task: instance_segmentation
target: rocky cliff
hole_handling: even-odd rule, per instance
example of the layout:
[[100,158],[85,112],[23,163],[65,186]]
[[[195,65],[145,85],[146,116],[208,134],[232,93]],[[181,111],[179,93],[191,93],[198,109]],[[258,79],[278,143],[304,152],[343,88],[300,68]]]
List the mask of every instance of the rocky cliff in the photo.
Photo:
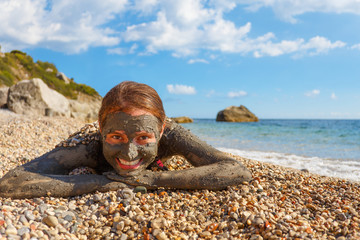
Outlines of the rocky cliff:
[[94,89],[84,84],[78,84],[73,79],[68,77],[57,69],[53,63],[39,61],[34,62],[32,57],[21,51],[15,50],[9,53],[0,53],[0,108],[7,108],[15,113],[28,114],[32,114],[52,116],[58,116],[56,115],[71,117],[87,121],[92,121],[97,119],[97,113],[101,103],[102,98]]

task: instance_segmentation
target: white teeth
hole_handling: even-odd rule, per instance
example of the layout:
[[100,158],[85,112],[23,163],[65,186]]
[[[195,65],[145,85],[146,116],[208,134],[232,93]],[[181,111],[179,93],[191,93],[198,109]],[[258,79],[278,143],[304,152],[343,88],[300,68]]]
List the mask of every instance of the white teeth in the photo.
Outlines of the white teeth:
[[137,165],[140,161],[140,159],[135,161],[127,161],[120,159],[119,160],[121,164],[130,166]]

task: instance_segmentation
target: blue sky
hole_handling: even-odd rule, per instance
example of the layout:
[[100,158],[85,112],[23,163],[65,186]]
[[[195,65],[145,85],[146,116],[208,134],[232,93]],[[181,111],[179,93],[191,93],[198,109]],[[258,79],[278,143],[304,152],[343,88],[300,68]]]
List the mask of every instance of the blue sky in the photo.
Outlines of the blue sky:
[[261,118],[293,118],[360,119],[360,2],[356,0],[237,0],[141,0],[137,1],[119,0],[1,0],[0,5],[0,43],[2,51],[23,50],[35,59],[54,63],[59,70],[79,83],[84,83],[94,87],[103,97],[110,88],[123,80],[131,80],[145,83],[155,88],[163,100],[167,116],[188,116],[196,118],[215,118],[218,111],[232,105],[244,105]]

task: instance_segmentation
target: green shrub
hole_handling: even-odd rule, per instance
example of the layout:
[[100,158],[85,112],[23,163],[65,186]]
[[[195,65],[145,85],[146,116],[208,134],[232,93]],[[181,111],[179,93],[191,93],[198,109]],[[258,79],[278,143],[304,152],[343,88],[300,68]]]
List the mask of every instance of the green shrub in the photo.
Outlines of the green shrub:
[[[63,81],[57,78],[56,75],[58,71],[56,67],[53,63],[38,61],[35,64],[32,57],[21,51],[17,50],[14,50],[9,53],[5,53],[5,57],[0,58],[0,85],[2,84],[7,86],[11,86],[21,79],[18,79],[12,69],[19,69],[19,65],[21,65],[29,76],[29,79],[34,78],[39,78],[43,80],[49,87],[57,91],[65,96],[69,98],[76,99],[79,92],[92,96],[99,96],[96,90],[84,84],[77,84],[71,78],[71,82],[67,84]],[[53,72],[48,72],[45,70],[49,68],[53,69]]]
[[11,74],[5,71],[4,72],[0,71],[0,83],[3,83],[1,84],[0,85],[10,86],[9,87],[13,85],[14,84],[13,77]]

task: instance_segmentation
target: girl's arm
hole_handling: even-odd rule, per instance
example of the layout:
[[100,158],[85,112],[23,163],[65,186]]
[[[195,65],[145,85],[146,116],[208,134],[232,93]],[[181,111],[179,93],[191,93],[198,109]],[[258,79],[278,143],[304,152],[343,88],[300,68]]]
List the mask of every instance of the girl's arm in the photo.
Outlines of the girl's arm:
[[45,196],[65,197],[100,191],[106,191],[126,187],[125,183],[113,182],[104,176],[95,174],[85,175],[66,175],[73,169],[82,166],[87,166],[95,169],[99,167],[99,143],[94,141],[88,145],[84,145],[80,144],[74,147],[58,147],[40,157],[35,159],[30,162],[11,170],[4,176],[0,180],[0,197],[23,198],[29,198]]
[[249,181],[252,179],[250,171],[238,161],[204,142],[199,139],[188,130],[173,122],[169,122],[160,142],[159,151],[164,153],[168,156],[173,155],[179,155],[183,156],[195,167],[189,169],[173,171],[154,172],[150,171],[145,171],[140,175],[125,179],[118,176],[109,176],[111,179],[118,180],[135,185],[144,185],[150,188],[163,187],[181,189],[200,189],[219,190],[224,189],[228,186],[240,184],[245,181]]

